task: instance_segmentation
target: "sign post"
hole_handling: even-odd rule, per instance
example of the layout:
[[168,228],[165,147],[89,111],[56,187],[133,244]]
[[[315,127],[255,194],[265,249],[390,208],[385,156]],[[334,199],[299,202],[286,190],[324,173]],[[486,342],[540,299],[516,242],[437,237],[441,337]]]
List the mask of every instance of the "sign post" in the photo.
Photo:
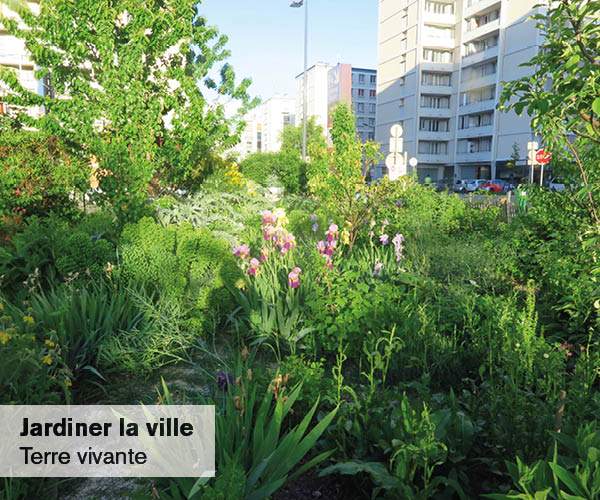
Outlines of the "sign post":
[[403,129],[400,124],[396,124],[391,127],[390,134],[390,151],[385,160],[385,164],[388,169],[388,175],[390,180],[397,180],[400,176],[407,175],[407,164],[409,164],[413,169],[418,163],[415,158],[408,159],[407,153],[403,151]]
[[540,186],[543,186],[544,170],[544,166],[550,163],[552,157],[552,153],[544,149],[540,149],[536,152],[536,156],[535,158],[537,163],[541,165],[540,182]]
[[528,150],[528,163],[530,166],[530,183],[534,183],[534,168],[536,164],[537,166],[536,154],[539,146],[537,142],[533,141],[528,142],[527,148]]

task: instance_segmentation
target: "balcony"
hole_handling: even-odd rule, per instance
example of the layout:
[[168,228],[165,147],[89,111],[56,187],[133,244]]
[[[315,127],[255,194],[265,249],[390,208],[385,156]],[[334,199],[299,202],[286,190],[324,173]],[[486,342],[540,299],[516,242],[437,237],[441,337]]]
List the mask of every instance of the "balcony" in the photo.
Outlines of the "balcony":
[[490,99],[483,101],[475,102],[459,107],[460,114],[472,114],[481,112],[495,109],[496,105],[496,99]]
[[420,164],[445,164],[450,163],[450,154],[432,154],[416,153],[416,157]]
[[473,152],[475,153],[457,152],[455,160],[458,163],[474,163],[491,162],[491,151],[486,151],[482,152]]
[[460,90],[464,92],[482,87],[494,86],[497,82],[497,73],[493,73],[488,75],[473,78],[465,81],[465,80],[461,81]]
[[483,25],[465,32],[463,34],[463,43],[465,43],[484,36],[487,35],[500,28],[500,18]]
[[422,60],[420,64],[422,71],[431,71],[446,72],[450,73],[456,71],[456,66],[454,62],[446,63],[439,63],[428,61]]
[[420,106],[421,114],[431,118],[450,118],[454,115],[451,108],[431,108]]
[[423,46],[430,48],[434,48],[453,49],[457,46],[456,39],[452,38],[446,38],[430,36],[424,36],[422,42]]
[[468,56],[462,56],[462,66],[464,67],[479,63],[489,59],[497,58],[499,53],[498,45],[479,52],[475,53]]
[[452,132],[448,131],[437,132],[433,131],[419,130],[418,133],[418,140],[441,141],[452,141]]
[[501,0],[471,0],[467,5],[465,12],[465,17],[469,18],[479,13],[490,9],[494,6],[501,3]]
[[421,83],[420,90],[423,94],[446,95],[450,95],[454,92],[453,86],[438,86],[422,84]]
[[484,126],[476,127],[472,127],[464,129],[459,129],[457,132],[457,139],[463,139],[474,138],[493,135],[493,125],[486,125]]
[[426,15],[427,22],[428,24],[448,26],[455,26],[457,23],[457,19],[455,14],[443,13],[438,13],[430,12],[426,11],[425,15]]

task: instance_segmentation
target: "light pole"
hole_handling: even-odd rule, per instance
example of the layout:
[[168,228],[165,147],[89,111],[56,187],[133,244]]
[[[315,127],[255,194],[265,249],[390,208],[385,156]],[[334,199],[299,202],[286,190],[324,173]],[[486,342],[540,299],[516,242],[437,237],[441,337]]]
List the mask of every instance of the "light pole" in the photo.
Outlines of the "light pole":
[[302,150],[302,158],[306,163],[307,157],[307,114],[308,106],[307,102],[308,96],[308,77],[307,73],[308,67],[308,0],[296,0],[290,2],[290,7],[295,8],[299,8],[304,5],[305,16],[304,31],[304,62],[303,85],[303,127]]

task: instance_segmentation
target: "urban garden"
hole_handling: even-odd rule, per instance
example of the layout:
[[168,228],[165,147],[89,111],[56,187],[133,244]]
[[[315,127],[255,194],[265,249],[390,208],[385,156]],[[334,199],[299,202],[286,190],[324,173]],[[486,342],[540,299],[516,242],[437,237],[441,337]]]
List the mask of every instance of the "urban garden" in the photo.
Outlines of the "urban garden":
[[[22,22],[1,19],[6,28],[24,39],[42,78],[52,90],[43,97],[23,89],[10,69],[0,68],[7,101],[16,112],[0,118],[0,404],[216,404],[217,477],[213,479],[0,479],[0,498],[118,498],[211,499],[398,498],[600,499],[600,206],[600,59],[599,2],[558,1],[543,20],[544,49],[533,61],[535,76],[505,84],[499,107],[530,114],[569,189],[559,193],[528,185],[527,204],[509,221],[500,207],[476,207],[457,195],[433,190],[409,176],[396,180],[366,178],[370,166],[380,161],[378,145],[358,141],[351,109],[342,105],[334,110],[330,145],[314,122],[309,123],[308,162],[301,160],[301,128],[287,128],[280,153],[254,155],[238,164],[227,156],[244,126],[239,117],[255,103],[248,94],[249,80],[238,80],[227,59],[226,39],[198,13],[196,0],[42,2],[39,16],[17,5]],[[237,100],[240,114],[229,118],[224,104]],[[39,117],[26,113],[33,105],[45,110]]]

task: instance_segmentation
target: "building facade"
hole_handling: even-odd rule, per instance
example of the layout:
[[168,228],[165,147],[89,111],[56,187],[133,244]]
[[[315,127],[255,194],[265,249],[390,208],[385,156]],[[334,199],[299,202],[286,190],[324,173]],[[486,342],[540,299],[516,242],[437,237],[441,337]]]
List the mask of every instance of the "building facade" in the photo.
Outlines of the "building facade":
[[259,152],[278,152],[281,147],[281,135],[285,126],[295,124],[295,119],[294,115],[296,103],[294,98],[284,95],[277,95],[268,99],[252,111],[244,118],[246,122],[246,127],[242,135],[240,143],[237,147],[236,150],[240,157],[243,158],[251,154]]
[[328,77],[328,108],[329,112],[328,127],[331,128],[331,111],[338,103],[343,102],[352,107],[356,118],[356,128],[359,136],[363,142],[375,139],[376,106],[377,73],[375,69],[356,68],[348,64],[338,64],[329,70]]
[[[319,62],[307,69],[307,116],[315,118],[317,125],[320,125],[326,132],[328,128],[329,102],[329,72],[332,66],[323,62]],[[302,119],[304,111],[304,71],[296,76],[296,116],[298,119],[298,123],[302,123]]]
[[505,165],[511,160],[527,158],[527,143],[534,139],[528,117],[519,117],[513,112],[501,113],[496,108],[502,83],[525,76],[529,70],[519,65],[531,59],[538,52],[542,39],[530,16],[542,9],[535,0],[380,0],[379,8],[377,116],[376,137],[386,153],[389,149],[391,125],[399,122],[404,128],[404,150],[419,161],[417,172],[420,178],[428,176],[435,180],[508,177],[515,174]]
[[[16,71],[21,85],[28,90],[40,94],[44,94],[44,86],[42,81],[36,78],[34,74],[35,68],[26,49],[23,41],[11,35],[0,25],[0,66],[11,68]],[[2,102],[2,94],[8,91],[0,84],[0,114],[9,113],[10,109],[8,105]],[[5,17],[12,18],[16,16],[4,3],[0,2],[0,14]],[[39,2],[35,1],[29,1],[28,4],[30,9],[35,13],[39,12]],[[38,115],[43,111],[37,107],[30,110],[31,114]]]

